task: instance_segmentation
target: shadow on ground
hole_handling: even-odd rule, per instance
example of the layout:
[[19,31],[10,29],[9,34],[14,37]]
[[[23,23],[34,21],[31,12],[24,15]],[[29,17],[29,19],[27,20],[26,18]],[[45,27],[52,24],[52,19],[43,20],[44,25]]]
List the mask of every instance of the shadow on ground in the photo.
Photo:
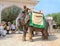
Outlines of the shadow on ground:
[[8,35],[4,36],[6,37],[0,36],[0,40],[5,40],[9,38],[12,38],[14,36],[10,34]]
[[49,36],[48,40],[44,40],[41,38],[41,34],[39,39],[39,37],[32,40],[35,42],[36,41],[53,41],[57,39],[59,39],[54,35],[49,35]]

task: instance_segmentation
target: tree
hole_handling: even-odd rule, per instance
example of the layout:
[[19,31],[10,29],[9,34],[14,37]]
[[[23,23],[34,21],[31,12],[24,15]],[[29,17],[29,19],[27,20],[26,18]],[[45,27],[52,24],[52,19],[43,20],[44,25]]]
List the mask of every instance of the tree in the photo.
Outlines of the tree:
[[46,15],[48,16],[52,16],[54,21],[55,21],[57,25],[60,25],[60,12],[58,13],[54,13]]
[[8,7],[3,9],[1,14],[2,18],[2,20],[7,22],[11,22],[16,19],[18,15],[22,10],[21,8],[14,6],[10,6],[12,7]]

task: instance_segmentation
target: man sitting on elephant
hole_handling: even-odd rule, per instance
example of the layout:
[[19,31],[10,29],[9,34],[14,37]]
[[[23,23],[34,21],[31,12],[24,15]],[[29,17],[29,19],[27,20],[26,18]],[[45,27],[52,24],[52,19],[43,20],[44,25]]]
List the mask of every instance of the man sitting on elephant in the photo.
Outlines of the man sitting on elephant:
[[[44,39],[48,39],[48,26],[49,26],[45,20],[46,27],[44,28],[37,28],[33,26],[30,26],[29,24],[30,18],[30,14],[29,13],[31,13],[31,9],[30,12],[28,12],[28,8],[22,12],[24,15],[20,21],[22,25],[23,31],[24,32],[23,35],[23,39],[25,42],[26,38],[26,34],[28,30],[30,32],[28,32],[30,36],[29,35],[29,40],[32,41],[32,34],[33,36],[32,32],[34,31],[37,31],[42,33],[42,38]],[[39,14],[40,14],[40,13],[39,12]]]

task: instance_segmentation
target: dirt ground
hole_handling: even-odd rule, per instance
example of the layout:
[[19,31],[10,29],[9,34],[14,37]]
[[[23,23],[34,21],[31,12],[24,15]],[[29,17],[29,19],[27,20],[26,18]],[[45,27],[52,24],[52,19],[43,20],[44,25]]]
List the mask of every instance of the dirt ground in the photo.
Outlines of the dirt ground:
[[54,33],[54,32],[49,35],[49,39],[47,40],[42,40],[41,35],[36,35],[38,36],[33,37],[33,42],[29,42],[28,39],[28,35],[27,37],[27,41],[22,41],[22,34],[12,34],[8,35],[4,38],[0,37],[0,46],[60,46],[60,30],[59,32],[55,33],[57,32]]

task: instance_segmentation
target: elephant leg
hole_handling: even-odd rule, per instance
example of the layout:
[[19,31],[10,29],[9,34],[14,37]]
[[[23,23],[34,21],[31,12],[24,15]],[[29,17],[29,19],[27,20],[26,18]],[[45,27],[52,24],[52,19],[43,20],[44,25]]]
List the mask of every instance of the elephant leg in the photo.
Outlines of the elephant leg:
[[22,40],[25,41],[26,41],[26,31],[23,31],[23,36]]
[[48,32],[46,30],[42,30],[42,38],[45,39],[43,40],[48,39]]
[[47,35],[49,36],[48,29],[50,27],[47,26],[45,30],[46,30]]
[[44,39],[44,34],[42,29],[42,39]]
[[33,32],[31,27],[28,27],[28,28],[29,40],[30,42],[34,41],[32,39],[32,33],[33,35],[32,31]]
[[48,28],[45,29],[46,34],[46,38],[44,39],[48,39],[49,33],[48,32]]
[[22,40],[25,41],[26,41],[26,35],[27,31],[24,27],[23,29],[23,35]]
[[34,37],[34,31],[32,31],[32,37]]

